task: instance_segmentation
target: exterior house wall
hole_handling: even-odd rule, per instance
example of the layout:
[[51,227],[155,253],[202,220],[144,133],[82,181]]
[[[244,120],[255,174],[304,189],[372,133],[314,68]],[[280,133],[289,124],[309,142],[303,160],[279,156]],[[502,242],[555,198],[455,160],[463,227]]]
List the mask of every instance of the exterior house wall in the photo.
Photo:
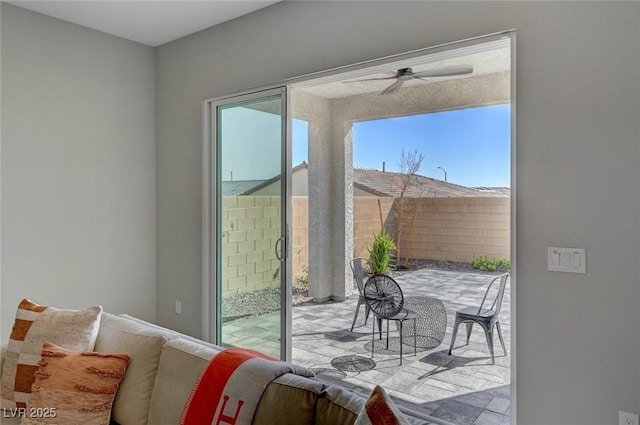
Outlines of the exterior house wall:
[[[293,173],[292,174],[292,196],[306,196],[308,192],[308,171],[306,168],[302,168]],[[279,179],[249,193],[254,196],[278,196],[281,192],[281,182]]]
[[359,188],[358,187],[354,187],[353,192],[354,199],[356,197],[376,197],[376,194],[370,192]]

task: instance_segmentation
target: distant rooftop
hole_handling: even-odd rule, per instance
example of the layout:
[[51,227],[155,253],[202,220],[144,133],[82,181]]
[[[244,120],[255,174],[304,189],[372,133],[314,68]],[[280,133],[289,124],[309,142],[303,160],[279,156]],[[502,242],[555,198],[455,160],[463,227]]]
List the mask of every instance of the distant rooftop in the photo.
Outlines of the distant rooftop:
[[511,196],[510,189],[511,188],[505,187],[476,187],[472,188],[483,193],[484,194],[492,194],[490,193],[496,194],[493,196],[503,196],[507,197]]
[[[425,176],[415,174],[410,177],[404,195],[406,197],[510,197],[510,189],[506,187],[467,187]],[[398,172],[385,171],[353,167],[353,173],[354,187],[377,196],[399,197],[401,193],[403,184],[402,182],[403,174]],[[229,196],[249,195],[279,180],[279,175],[267,180],[222,181],[222,195]],[[308,164],[304,161],[292,169],[292,173],[308,168]]]
[[[404,195],[406,197],[481,197],[494,196],[499,197],[510,196],[508,188],[499,188],[503,190],[494,190],[498,188],[471,188],[416,174],[408,176],[408,183]],[[403,174],[398,172],[383,171],[372,169],[354,168],[354,186],[383,196],[399,197],[401,193],[403,185]]]
[[225,196],[232,196],[234,195],[239,196],[243,195],[247,192],[264,183],[266,180],[241,180],[237,181],[222,181],[222,194]]

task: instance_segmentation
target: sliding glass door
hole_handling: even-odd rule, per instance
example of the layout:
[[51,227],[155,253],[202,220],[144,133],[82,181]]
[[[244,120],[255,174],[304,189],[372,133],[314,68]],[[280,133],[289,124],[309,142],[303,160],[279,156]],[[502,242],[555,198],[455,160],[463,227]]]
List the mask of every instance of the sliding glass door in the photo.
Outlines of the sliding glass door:
[[216,343],[223,346],[235,346],[255,349],[276,358],[290,359],[290,283],[291,279],[288,233],[290,210],[290,152],[287,141],[287,104],[286,87],[211,102],[209,109],[211,124],[211,152],[215,165],[211,173],[211,251],[209,259],[211,263],[211,335]]

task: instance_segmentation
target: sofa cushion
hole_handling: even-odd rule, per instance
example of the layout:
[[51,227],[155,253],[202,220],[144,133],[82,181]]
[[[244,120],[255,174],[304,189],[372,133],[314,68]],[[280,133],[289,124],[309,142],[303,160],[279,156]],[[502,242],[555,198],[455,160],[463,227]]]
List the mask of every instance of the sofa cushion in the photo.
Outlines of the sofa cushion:
[[123,353],[111,353],[79,352],[67,350],[47,342],[42,347],[42,358],[25,412],[25,417],[22,421],[22,425],[62,424],[67,425],[100,425],[109,423],[112,404],[120,383],[124,376],[130,357]]
[[121,384],[113,405],[112,417],[115,422],[125,425],[146,425],[147,421],[151,398],[161,351],[166,342],[172,337],[169,333],[148,327],[127,319],[106,312],[101,319],[100,330],[94,349],[99,352],[112,353],[122,352],[130,354],[131,359],[126,375]]
[[262,396],[254,416],[253,425],[303,425],[314,424],[316,403],[319,395],[325,387],[321,382],[294,374],[288,373],[277,378],[267,387]]
[[337,385],[330,385],[324,389],[317,403],[316,425],[353,425],[359,412],[364,404],[365,399],[357,394]]
[[84,310],[75,310],[59,309],[37,304],[27,299],[23,299],[18,307],[14,324],[10,336],[5,359],[2,368],[1,397],[1,407],[6,408],[24,408],[31,392],[31,387],[35,379],[34,374],[37,370],[43,343],[49,341],[64,348],[77,351],[87,351],[93,350],[98,332],[99,323],[102,312],[102,306],[94,306]]
[[198,343],[185,339],[177,339],[167,343],[162,350],[150,405],[148,423],[155,425],[174,425],[178,423],[188,398],[191,393],[203,370],[211,359],[219,352],[220,348],[203,342]]

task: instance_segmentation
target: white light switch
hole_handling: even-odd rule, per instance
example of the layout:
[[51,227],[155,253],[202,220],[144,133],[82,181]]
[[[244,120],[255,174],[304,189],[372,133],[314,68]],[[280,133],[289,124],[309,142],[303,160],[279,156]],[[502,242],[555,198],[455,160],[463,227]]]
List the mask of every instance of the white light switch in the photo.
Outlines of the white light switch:
[[575,273],[586,273],[586,250],[581,248],[572,248],[548,247],[548,270],[551,271]]

